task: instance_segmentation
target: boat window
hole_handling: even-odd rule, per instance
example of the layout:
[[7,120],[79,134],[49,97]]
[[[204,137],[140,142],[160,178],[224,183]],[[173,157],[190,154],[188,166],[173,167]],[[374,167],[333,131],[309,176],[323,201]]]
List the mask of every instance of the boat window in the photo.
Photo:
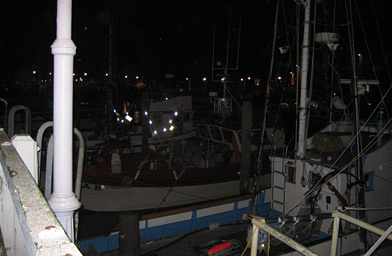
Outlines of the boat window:
[[222,140],[222,136],[219,128],[218,127],[210,126],[211,137],[216,140]]
[[296,181],[296,169],[295,167],[286,165],[286,181],[288,182],[295,183]]
[[232,142],[233,132],[232,130],[224,129],[222,129],[223,139],[224,137],[225,142],[231,143]]
[[153,124],[161,124],[162,120],[161,119],[161,114],[151,114],[151,120]]
[[373,191],[374,189],[374,171],[369,171],[371,172],[364,173],[365,188],[365,192]]
[[192,121],[191,120],[191,113],[184,113],[183,116],[183,121],[186,122]]

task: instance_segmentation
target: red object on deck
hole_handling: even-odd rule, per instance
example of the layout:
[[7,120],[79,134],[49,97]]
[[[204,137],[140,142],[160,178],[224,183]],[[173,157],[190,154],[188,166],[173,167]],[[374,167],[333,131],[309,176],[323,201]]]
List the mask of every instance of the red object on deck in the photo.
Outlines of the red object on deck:
[[219,252],[227,249],[231,247],[232,246],[232,242],[228,241],[228,242],[223,243],[215,246],[209,249],[208,253],[209,255],[213,255]]

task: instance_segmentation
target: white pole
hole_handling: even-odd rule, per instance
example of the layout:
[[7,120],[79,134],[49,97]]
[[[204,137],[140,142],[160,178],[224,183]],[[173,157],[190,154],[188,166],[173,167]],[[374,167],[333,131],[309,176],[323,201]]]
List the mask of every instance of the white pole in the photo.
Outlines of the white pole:
[[303,1],[305,8],[305,16],[304,27],[302,48],[301,67],[301,78],[300,99],[300,103],[299,110],[300,108],[299,119],[299,132],[297,157],[301,159],[304,158],[305,152],[305,143],[306,139],[305,137],[307,114],[307,84],[308,72],[309,46],[310,38],[309,34],[310,26],[310,0],[306,0],[308,1]]
[[71,38],[72,0],[57,0],[57,35],[56,39],[52,45],[52,53],[54,56],[54,108],[53,112],[54,156],[53,192],[51,197],[48,202],[70,239],[74,241],[74,218],[73,220],[74,211],[79,208],[81,204],[75,196],[72,190],[72,156],[73,118],[72,114],[73,100],[73,57],[76,52],[76,47]]
[[253,226],[252,231],[254,235],[253,236],[251,239],[252,239],[251,250],[251,256],[255,256],[257,255],[258,243],[259,228],[258,228],[257,224],[253,223]]

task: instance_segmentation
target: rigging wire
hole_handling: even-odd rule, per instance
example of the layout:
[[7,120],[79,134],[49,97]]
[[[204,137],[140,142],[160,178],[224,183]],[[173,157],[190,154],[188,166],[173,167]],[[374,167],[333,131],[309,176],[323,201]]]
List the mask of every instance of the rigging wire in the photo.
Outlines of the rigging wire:
[[277,25],[279,9],[279,5],[280,1],[278,0],[277,2],[275,16],[274,35],[273,40],[272,51],[271,62],[268,76],[265,100],[264,106],[264,110],[262,126],[261,136],[260,140],[261,146],[259,149],[259,153],[257,167],[257,169],[259,172],[262,166],[262,162],[264,145],[264,136],[266,127],[267,115],[267,110],[269,101],[271,84],[273,68],[274,59],[275,53],[276,41],[277,29]]
[[[381,45],[381,49],[384,54],[383,55],[386,66],[387,73],[389,78],[390,83],[392,81],[391,76],[388,64],[388,60],[387,60],[384,47],[383,42],[381,38],[381,35],[374,8],[373,1],[371,1],[372,5],[373,12],[375,19],[376,26],[378,34],[380,40],[379,41]],[[372,66],[372,69],[374,73],[376,79],[379,80],[378,77],[377,73],[375,69],[375,65],[372,56],[368,41],[365,35],[363,23],[361,18],[359,18],[360,26],[361,24],[362,34],[364,35],[366,48],[369,54],[369,58]],[[384,101],[383,105],[388,118],[389,120],[390,116],[390,115],[387,107],[385,102]],[[356,5],[355,4],[356,8],[358,17],[360,17],[360,12],[358,6],[358,5],[355,1]],[[380,84],[377,85],[380,95],[382,95],[383,94],[381,89]]]
[[[392,123],[392,119],[390,119],[377,134],[371,141],[358,155],[354,157],[352,161],[343,167],[341,171],[340,171],[326,182],[324,184],[320,184],[321,180],[318,181],[306,194],[306,195],[290,208],[287,212],[282,214],[281,216],[286,216],[294,209],[311,196],[316,191],[325,187],[327,183],[333,180],[349,167],[352,163],[356,161],[359,154],[361,154],[361,156],[366,153],[368,149],[376,143],[382,138],[381,134],[383,134],[385,129]],[[350,146],[353,144],[356,138],[364,128],[370,120],[371,116],[375,113],[376,109],[380,106],[387,95],[388,95],[392,88],[392,83],[389,88],[381,100],[365,122],[361,128],[358,132],[352,139],[349,143],[334,162],[329,168],[328,171],[330,171],[337,163]]]

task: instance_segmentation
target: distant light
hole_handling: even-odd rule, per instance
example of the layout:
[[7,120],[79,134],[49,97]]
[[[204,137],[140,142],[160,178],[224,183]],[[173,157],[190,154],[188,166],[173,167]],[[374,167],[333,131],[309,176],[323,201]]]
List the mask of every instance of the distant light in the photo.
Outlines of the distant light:
[[170,123],[168,124],[173,124],[171,123],[173,122],[171,118],[168,122]]
[[80,77],[79,80],[82,81],[83,81],[82,77]]
[[117,110],[113,109],[113,112],[116,113],[116,111]]
[[187,81],[190,79],[187,77],[184,79]]
[[240,81],[243,82],[244,80],[244,78],[241,78]]
[[152,121],[150,120],[149,119],[149,124],[152,125]]
[[132,120],[132,117],[127,114],[125,117],[125,119],[129,122],[133,121]]
[[363,55],[360,53],[359,52],[358,57],[361,57]]
[[369,106],[371,106],[371,103],[368,103]]
[[223,83],[226,79],[225,78],[221,78],[221,80]]
[[163,128],[163,132],[166,132],[168,130],[165,128]]
[[108,73],[105,73],[106,78],[108,75]]
[[49,71],[49,75],[52,75],[51,71],[50,73]]
[[123,77],[126,79],[129,77],[126,75]]
[[84,74],[84,76],[87,76],[88,75],[86,71]]
[[250,76],[246,79],[251,80],[251,77]]
[[73,73],[73,76],[75,76],[75,73]]
[[139,76],[136,76],[136,79],[139,79]]
[[117,117],[117,121],[120,121],[119,117],[118,119]]
[[35,74],[37,73],[34,69],[32,73]]
[[176,112],[178,111],[174,112],[174,116],[178,116],[178,112]]
[[148,113],[147,110],[146,112],[145,110],[144,115],[146,115],[147,117]]
[[153,133],[156,135],[157,133],[157,131],[155,129]]
[[85,25],[84,30],[88,30],[88,27],[86,26]]
[[277,79],[279,80],[282,80],[282,77],[280,76],[279,75]]
[[124,123],[124,120],[121,120],[121,123]]
[[174,125],[170,125],[169,127],[169,131],[173,132],[175,130],[175,126]]
[[205,76],[202,81],[206,82],[207,80],[207,78]]
[[168,100],[167,96],[165,99],[166,100]]

